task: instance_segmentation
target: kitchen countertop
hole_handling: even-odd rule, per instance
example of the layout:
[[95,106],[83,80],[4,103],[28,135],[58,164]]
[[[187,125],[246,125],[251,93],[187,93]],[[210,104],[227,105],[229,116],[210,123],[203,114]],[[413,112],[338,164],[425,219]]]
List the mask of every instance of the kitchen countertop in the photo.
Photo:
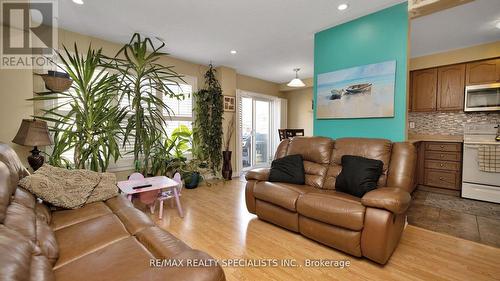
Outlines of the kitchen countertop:
[[409,134],[408,137],[408,141],[412,143],[420,142],[422,141],[443,142],[463,142],[463,136],[461,135],[433,135],[413,134]]

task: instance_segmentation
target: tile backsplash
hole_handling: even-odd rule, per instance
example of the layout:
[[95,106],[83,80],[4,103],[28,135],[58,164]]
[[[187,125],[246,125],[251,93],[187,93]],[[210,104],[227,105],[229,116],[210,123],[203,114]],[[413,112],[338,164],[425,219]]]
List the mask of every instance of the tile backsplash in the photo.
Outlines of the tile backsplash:
[[456,112],[436,112],[422,113],[410,112],[408,116],[408,122],[415,122],[415,128],[411,128],[408,125],[409,134],[439,135],[463,135],[464,125],[470,123],[496,123],[500,124],[500,112],[487,113],[477,112],[472,113]]

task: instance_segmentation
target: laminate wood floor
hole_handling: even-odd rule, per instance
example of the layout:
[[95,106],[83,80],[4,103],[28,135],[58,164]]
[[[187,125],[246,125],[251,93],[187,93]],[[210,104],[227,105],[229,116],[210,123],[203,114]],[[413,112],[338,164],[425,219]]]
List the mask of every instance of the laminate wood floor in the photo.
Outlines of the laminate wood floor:
[[[384,267],[363,258],[356,258],[325,246],[294,233],[258,219],[257,217],[247,212],[244,197],[244,182],[237,179],[231,181],[210,186],[204,186],[191,190],[183,189],[181,198],[186,216],[182,220],[178,215],[176,209],[167,204],[165,217],[158,221],[157,214],[151,215],[159,226],[170,232],[192,247],[205,251],[217,259],[293,259],[301,266],[306,259],[321,259],[350,260],[351,266],[344,268],[322,267],[223,267],[228,280],[434,280],[500,280],[500,249],[466,240],[408,225],[405,230],[399,245],[389,262]],[[145,210],[144,206],[138,207]]]

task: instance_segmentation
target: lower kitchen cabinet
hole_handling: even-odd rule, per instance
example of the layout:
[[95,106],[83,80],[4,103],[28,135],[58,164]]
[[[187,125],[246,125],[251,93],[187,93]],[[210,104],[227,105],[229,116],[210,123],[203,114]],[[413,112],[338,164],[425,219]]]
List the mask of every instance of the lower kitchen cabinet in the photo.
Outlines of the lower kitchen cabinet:
[[462,143],[446,142],[420,142],[417,147],[418,148],[417,183],[419,185],[450,190],[459,191],[461,190],[462,156]]

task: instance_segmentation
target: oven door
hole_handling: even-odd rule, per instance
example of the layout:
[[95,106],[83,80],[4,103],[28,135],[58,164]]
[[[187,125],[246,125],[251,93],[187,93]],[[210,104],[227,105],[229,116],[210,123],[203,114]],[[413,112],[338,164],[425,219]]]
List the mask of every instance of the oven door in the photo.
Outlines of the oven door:
[[467,86],[465,92],[465,100],[464,111],[470,112],[477,111],[500,111],[500,83],[492,83],[494,84],[479,85]]
[[495,186],[500,186],[500,173],[486,172],[480,171],[478,161],[478,149],[481,144],[472,144],[464,143],[463,168],[463,182],[488,185]]

